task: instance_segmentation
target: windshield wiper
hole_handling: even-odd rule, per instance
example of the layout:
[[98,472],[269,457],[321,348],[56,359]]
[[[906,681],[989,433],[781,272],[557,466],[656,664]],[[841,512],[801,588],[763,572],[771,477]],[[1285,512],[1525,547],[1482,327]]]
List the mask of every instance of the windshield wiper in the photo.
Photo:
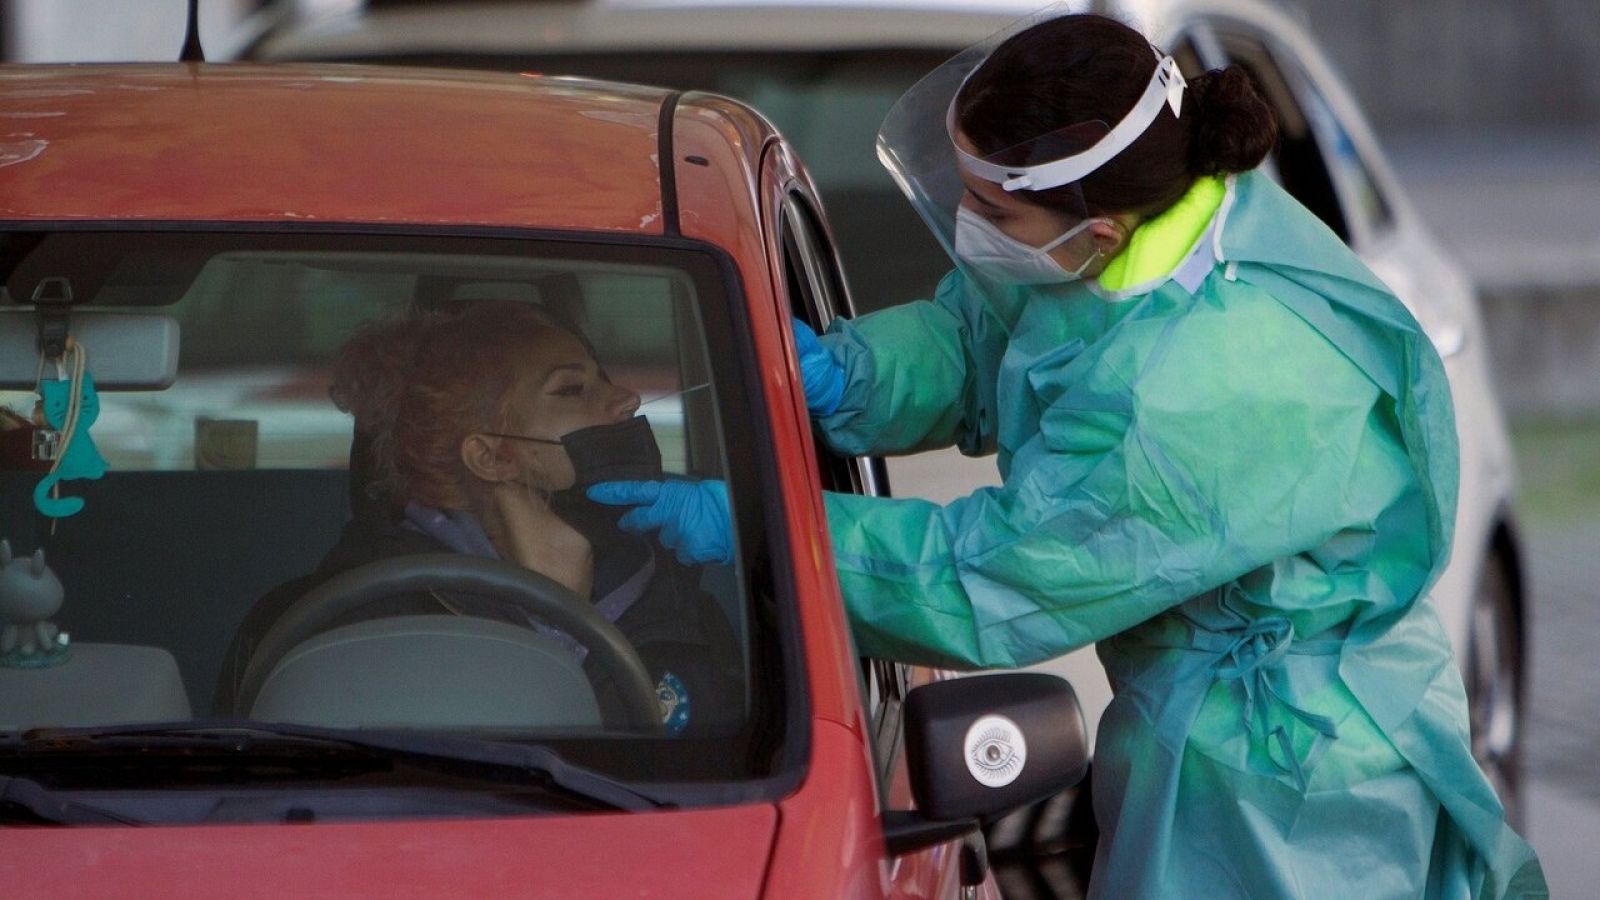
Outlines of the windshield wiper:
[[55,791],[27,778],[0,775],[0,823],[24,824],[73,825],[117,824],[132,825],[139,822],[93,806],[61,797]]
[[105,728],[38,728],[0,740],[0,757],[113,754],[208,756],[249,759],[332,752],[395,760],[461,777],[471,777],[513,784],[531,776],[533,786],[608,809],[635,811],[663,808],[674,805],[654,798],[621,781],[570,762],[546,747],[530,744],[393,731],[345,729],[291,724],[226,721]]

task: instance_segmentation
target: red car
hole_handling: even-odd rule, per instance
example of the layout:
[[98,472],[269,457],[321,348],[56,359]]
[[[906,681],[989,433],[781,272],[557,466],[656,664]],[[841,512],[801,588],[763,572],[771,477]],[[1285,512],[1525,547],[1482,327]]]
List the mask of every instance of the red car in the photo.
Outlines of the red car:
[[[976,826],[1075,783],[1086,765],[1083,726],[1072,691],[1058,678],[1024,673],[957,679],[855,655],[833,571],[820,490],[884,491],[878,460],[837,460],[814,450],[791,342],[791,314],[820,327],[850,308],[815,192],[794,152],[754,110],[718,96],[558,78],[337,66],[0,67],[0,409],[0,608],[13,635],[71,635],[0,656],[0,885],[6,898],[119,896],[996,897]],[[393,315],[508,300],[538,305],[577,334],[613,383],[637,394],[669,478],[722,479],[734,500],[733,564],[673,568],[672,589],[701,597],[735,642],[724,707],[678,710],[642,672],[627,624],[511,564],[462,552],[386,558],[306,587],[354,522],[377,515],[351,419],[328,398],[338,348],[361,326]],[[532,611],[589,649],[580,657],[542,628],[469,615],[338,618],[399,591],[464,592]],[[98,394],[73,431],[34,406],[41,377],[76,394],[63,333],[83,348]],[[56,454],[90,440],[107,465],[103,477],[61,480],[54,506],[36,489]],[[253,608],[288,589],[295,601],[251,655],[229,661],[230,643]],[[621,697],[619,713],[598,701],[597,671]],[[77,513],[47,518],[67,498],[84,501]]]

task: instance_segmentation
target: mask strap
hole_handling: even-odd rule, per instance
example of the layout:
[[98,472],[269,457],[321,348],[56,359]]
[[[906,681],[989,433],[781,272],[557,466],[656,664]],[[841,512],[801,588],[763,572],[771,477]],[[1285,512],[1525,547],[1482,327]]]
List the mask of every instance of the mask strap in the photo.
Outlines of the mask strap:
[[1047,253],[1085,231],[1096,221],[1101,220],[1105,217],[1091,217],[1083,220],[1046,244],[1037,248],[1039,251]]
[[559,439],[555,440],[523,435],[483,431],[479,433],[484,435],[523,441],[540,443],[561,446],[563,442]]

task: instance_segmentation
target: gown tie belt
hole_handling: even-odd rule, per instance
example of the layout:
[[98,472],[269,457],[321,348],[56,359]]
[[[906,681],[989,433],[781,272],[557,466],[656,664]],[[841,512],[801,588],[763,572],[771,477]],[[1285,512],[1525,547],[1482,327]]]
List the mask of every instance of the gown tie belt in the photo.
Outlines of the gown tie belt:
[[[1341,640],[1296,641],[1293,624],[1283,616],[1267,616],[1242,622],[1239,626],[1215,631],[1192,620],[1194,649],[1216,655],[1214,673],[1220,681],[1239,683],[1244,696],[1242,723],[1247,730],[1263,742],[1267,757],[1282,774],[1292,777],[1298,789],[1304,793],[1307,783],[1306,771],[1338,735],[1334,720],[1296,705],[1280,687],[1285,659],[1290,655],[1337,655],[1343,645]],[[1281,720],[1274,722],[1268,712],[1274,708],[1290,715],[1318,733],[1304,759],[1295,752],[1288,725]]]

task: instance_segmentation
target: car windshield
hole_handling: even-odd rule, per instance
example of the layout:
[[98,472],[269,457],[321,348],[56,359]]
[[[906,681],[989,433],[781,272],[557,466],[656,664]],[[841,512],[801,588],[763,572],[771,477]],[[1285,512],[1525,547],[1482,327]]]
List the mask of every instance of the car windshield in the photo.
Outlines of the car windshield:
[[482,52],[367,54],[339,57],[346,61],[451,66],[510,71],[533,71],[709,91],[743,100],[769,117],[804,160],[823,200],[857,311],[866,312],[931,295],[939,278],[949,271],[950,261],[875,156],[875,134],[893,103],[912,85],[958,50],[873,49],[860,51],[820,52],[730,52],[685,50],[668,52],[508,54]]
[[[72,297],[68,326],[84,350],[86,380],[66,364],[7,361],[0,399],[0,606],[7,623],[0,681],[0,776],[41,776],[43,749],[108,754],[155,739],[210,747],[247,725],[257,740],[220,742],[257,753],[297,740],[333,747],[337,736],[382,735],[378,755],[416,735],[434,740],[411,755],[431,759],[486,742],[538,748],[550,757],[488,757],[494,766],[549,768],[552,758],[621,783],[729,784],[772,776],[785,720],[779,644],[761,519],[761,448],[743,437],[762,433],[740,364],[736,284],[712,253],[678,247],[522,237],[179,229],[132,231],[15,231],[0,233],[0,335],[29,348],[43,320],[28,306],[35,298]],[[691,566],[618,524],[625,510],[589,501],[587,484],[616,480],[718,479],[727,483],[734,511],[732,563]],[[327,784],[328,773],[309,762],[306,776]],[[295,767],[276,759],[274,780]]]

